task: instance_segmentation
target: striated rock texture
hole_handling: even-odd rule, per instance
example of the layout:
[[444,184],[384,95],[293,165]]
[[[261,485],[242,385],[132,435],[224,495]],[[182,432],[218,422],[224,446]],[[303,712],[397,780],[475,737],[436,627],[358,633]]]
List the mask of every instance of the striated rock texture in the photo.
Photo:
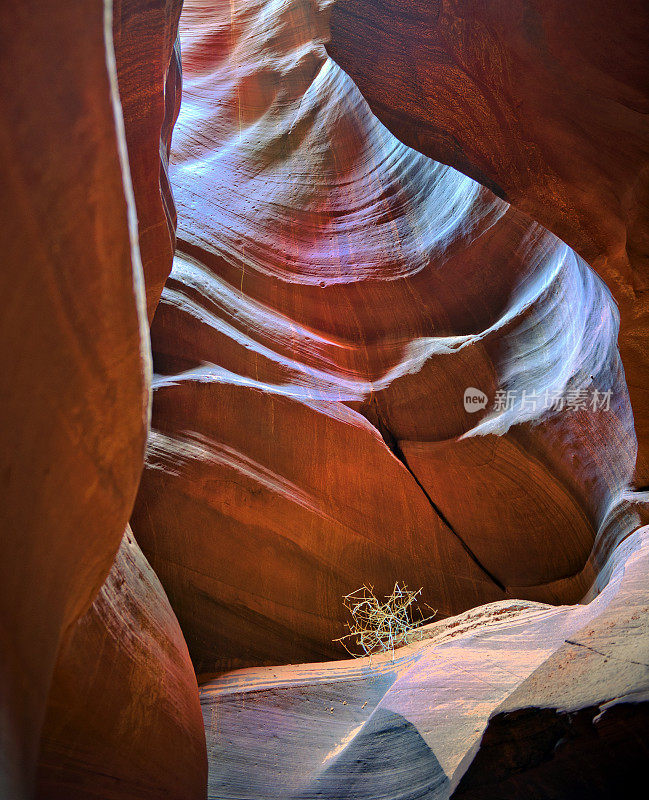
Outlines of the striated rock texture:
[[171,800],[198,800],[205,797],[207,770],[204,733],[195,675],[180,628],[159,582],[128,529],[107,580],[89,611],[72,628],[59,654],[49,698],[41,746],[36,797],[45,799],[124,800],[165,797]]
[[[499,798],[542,797],[551,800],[587,797],[606,799],[621,794],[631,796],[636,793],[646,771],[649,722],[649,643],[646,548],[647,529],[643,528],[621,545],[612,561],[627,559],[616,599],[562,642],[560,647],[498,707],[490,720],[476,755],[471,751],[459,773],[471,762],[452,797],[460,798]],[[598,598],[589,608],[595,607],[602,601]],[[617,583],[614,571],[611,583]]]
[[48,690],[62,634],[88,609],[109,571],[130,514],[141,471],[147,425],[149,365],[143,283],[113,57],[109,13],[102,2],[62,3],[28,0],[18,5],[3,3],[0,9],[0,157],[3,185],[0,200],[3,239],[0,328],[0,503],[2,523],[0,544],[0,796],[15,799],[29,797]]
[[[646,178],[645,6],[578,2],[569,18],[555,0],[478,3],[368,0],[188,0],[180,24],[185,66],[183,105],[171,154],[170,140],[180,101],[179,0],[111,0],[60,4],[27,2],[0,13],[0,160],[4,169],[1,374],[0,797],[100,800],[183,800],[214,799],[483,800],[608,798],[630,788],[645,767],[649,729],[648,495],[628,490],[647,476]],[[340,597],[365,582],[383,595],[397,579],[417,589],[438,614],[422,642],[374,660],[285,665],[338,657],[345,613]],[[150,387],[148,313],[155,360],[153,419],[132,524],[142,552],[127,525],[141,473]],[[201,688],[201,719],[194,668],[220,673]],[[178,251],[171,266],[176,226],[172,185],[179,211]]]
[[168,176],[168,161],[172,130],[180,107],[181,87],[180,51],[176,33],[183,0],[113,0],[113,32],[118,79],[130,168],[138,219],[138,235],[146,288],[148,318],[152,319],[165,281],[171,269],[175,240],[176,212]]
[[[136,537],[166,588],[198,669],[334,658],[345,615],[340,596],[369,581],[380,592],[390,590],[396,578],[424,588],[423,599],[444,616],[508,597],[547,603],[577,602],[598,574],[590,553],[611,508],[618,502],[633,472],[637,449],[630,406],[617,346],[618,314],[610,293],[579,256],[549,232],[469,178],[404,146],[376,119],[350,78],[326,55],[327,15],[308,1],[205,0],[186,3],[180,25],[184,75],[182,109],[174,135],[171,177],[179,213],[179,250],[151,329],[155,364],[153,428],[133,522]],[[486,408],[466,410],[463,393],[471,386],[487,394]],[[606,394],[605,408],[593,400]]]
[[647,694],[649,687],[647,608],[647,526],[629,534],[639,518],[628,508],[608,531],[613,550],[600,566],[609,583],[589,604],[556,607],[523,601],[501,601],[427,627],[428,640],[400,650],[394,662],[389,655],[356,661],[241,670],[200,687],[210,766],[208,797],[220,800],[282,798],[356,800],[446,800],[450,797],[476,800],[609,798],[635,788],[646,770]]
[[621,316],[620,348],[629,385],[640,449],[635,482],[641,486],[649,485],[649,297],[647,290],[649,199],[649,87],[645,69],[649,54],[649,5],[643,0],[631,0],[622,7],[607,0],[578,0],[567,7],[557,0],[336,0],[332,6],[329,52],[352,77],[377,115],[401,141],[476,178],[553,231],[584,257],[605,280],[619,305]]

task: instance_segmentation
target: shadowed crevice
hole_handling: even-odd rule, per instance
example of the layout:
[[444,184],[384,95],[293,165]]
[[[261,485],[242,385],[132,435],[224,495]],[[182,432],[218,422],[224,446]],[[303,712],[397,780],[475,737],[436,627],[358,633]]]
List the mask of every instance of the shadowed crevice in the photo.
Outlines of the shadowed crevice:
[[443,512],[432,498],[410,466],[397,438],[393,434],[382,416],[374,395],[371,396],[370,403],[373,412],[373,419],[363,414],[374,426],[391,452],[402,464],[412,477],[435,513],[438,517],[458,541],[471,559],[488,578],[502,591],[508,593],[505,585],[486,567],[480,561],[476,555],[462,537],[454,528]]

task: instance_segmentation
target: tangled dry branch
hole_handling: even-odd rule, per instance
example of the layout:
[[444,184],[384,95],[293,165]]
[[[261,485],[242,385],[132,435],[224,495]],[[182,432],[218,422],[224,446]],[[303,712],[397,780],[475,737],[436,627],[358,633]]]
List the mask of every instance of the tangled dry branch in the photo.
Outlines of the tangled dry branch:
[[[350,655],[357,657],[370,656],[375,653],[392,651],[393,659],[395,648],[423,639],[421,626],[433,619],[436,612],[425,618],[418,608],[419,619],[412,619],[413,605],[424,587],[414,591],[408,590],[406,586],[395,582],[393,593],[381,602],[376,596],[372,585],[365,585],[343,597],[343,604],[352,616],[352,622],[346,624],[349,632],[335,641],[340,642]],[[355,652],[347,645],[351,640],[362,652]]]

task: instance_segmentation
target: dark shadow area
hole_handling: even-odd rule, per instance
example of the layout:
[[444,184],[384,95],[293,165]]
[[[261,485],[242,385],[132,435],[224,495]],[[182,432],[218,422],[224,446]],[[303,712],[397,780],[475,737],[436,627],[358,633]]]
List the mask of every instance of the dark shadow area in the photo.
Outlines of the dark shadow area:
[[378,707],[359,733],[317,778],[308,790],[295,796],[295,800],[402,800],[426,800],[446,796],[445,790],[449,781],[434,753],[428,746],[415,726],[398,713]]

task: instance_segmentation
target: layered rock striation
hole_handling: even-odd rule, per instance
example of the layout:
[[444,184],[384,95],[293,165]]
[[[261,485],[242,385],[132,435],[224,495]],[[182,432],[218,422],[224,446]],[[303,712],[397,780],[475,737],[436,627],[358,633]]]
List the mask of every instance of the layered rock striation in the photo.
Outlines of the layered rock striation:
[[565,4],[552,0],[500,0],[481,4],[467,0],[341,0],[322,4],[331,10],[329,52],[354,80],[376,114],[400,140],[480,181],[548,228],[582,255],[606,282],[620,307],[621,321],[619,343],[635,416],[640,451],[634,480],[640,488],[649,484],[649,347],[649,301],[647,293],[647,239],[649,175],[649,133],[646,122],[649,99],[646,64],[649,47],[649,7],[642,0],[626,3],[623,10],[605,0],[572,3],[568,13]]
[[[137,0],[96,0],[55,6],[49,1],[0,10],[0,159],[4,168],[1,348],[0,796],[140,800],[218,798],[498,800],[604,798],[631,792],[647,757],[649,670],[647,572],[647,375],[646,236],[648,151],[645,4],[575,3],[569,13],[555,1],[186,0]],[[407,649],[356,661],[343,660],[344,595],[365,583],[382,596],[398,580],[417,590],[437,617]]]
[[[637,450],[632,415],[617,346],[618,314],[608,289],[577,254],[534,221],[471,179],[403,145],[375,118],[353,82],[326,53],[327,16],[311,2],[186,3],[181,22],[184,77],[182,110],[175,130],[171,174],[179,215],[178,252],[151,330],[155,364],[153,428],[133,523],[136,536],[168,591],[198,668],[334,658],[345,613],[339,598],[365,581],[386,592],[397,578],[424,589],[423,599],[444,617],[504,597],[557,603],[578,601],[596,578],[589,555],[602,524],[632,475]],[[486,395],[484,408],[467,410],[463,394],[472,387]]]

